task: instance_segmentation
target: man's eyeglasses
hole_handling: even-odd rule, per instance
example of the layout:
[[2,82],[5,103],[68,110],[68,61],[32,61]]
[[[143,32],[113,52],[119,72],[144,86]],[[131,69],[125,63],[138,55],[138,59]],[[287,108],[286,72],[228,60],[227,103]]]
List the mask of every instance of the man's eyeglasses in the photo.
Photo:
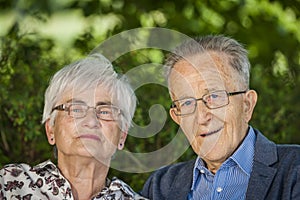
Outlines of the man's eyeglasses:
[[83,103],[65,103],[67,104],[62,104],[57,106],[52,109],[52,113],[55,110],[65,111],[68,112],[68,115],[76,119],[85,117],[87,115],[87,111],[91,108],[93,108],[96,115],[98,119],[100,119],[108,121],[113,121],[118,120],[120,113],[121,115],[121,111],[118,107],[111,105],[98,105],[95,107],[91,107]]
[[175,115],[180,116],[182,116],[192,114],[195,112],[197,105],[197,101],[202,101],[207,108],[212,109],[220,108],[225,106],[229,104],[229,96],[232,96],[244,93],[248,92],[246,91],[248,90],[242,91],[232,92],[228,93],[227,91],[223,90],[218,90],[220,91],[215,91],[204,95],[200,98],[197,99],[192,97],[176,100],[172,102],[171,107],[172,109],[175,108],[174,111]]

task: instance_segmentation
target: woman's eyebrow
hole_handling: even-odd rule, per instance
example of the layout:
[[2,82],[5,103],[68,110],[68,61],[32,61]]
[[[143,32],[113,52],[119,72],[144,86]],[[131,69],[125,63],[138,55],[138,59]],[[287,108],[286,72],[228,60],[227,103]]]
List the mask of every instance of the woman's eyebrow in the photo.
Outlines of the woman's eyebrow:
[[[71,99],[66,102],[68,103],[77,103],[86,104],[86,102],[85,101],[74,98],[75,99]],[[108,101],[100,101],[96,103],[96,106],[101,105],[112,105],[112,103]]]
[[97,102],[96,106],[101,105],[112,105],[112,103],[108,101],[105,102],[101,101],[99,102]]
[[86,104],[87,103],[83,101],[78,99],[73,98],[73,99],[68,100],[67,103],[82,103]]

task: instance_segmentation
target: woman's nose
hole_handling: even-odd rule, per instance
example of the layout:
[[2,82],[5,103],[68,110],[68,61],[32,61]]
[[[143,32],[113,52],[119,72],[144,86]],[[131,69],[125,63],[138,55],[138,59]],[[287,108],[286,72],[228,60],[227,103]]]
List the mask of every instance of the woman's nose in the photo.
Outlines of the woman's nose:
[[84,117],[82,122],[84,126],[86,126],[90,128],[99,128],[100,126],[100,121],[97,116],[95,112],[95,108],[90,107],[86,112],[87,112],[85,117]]

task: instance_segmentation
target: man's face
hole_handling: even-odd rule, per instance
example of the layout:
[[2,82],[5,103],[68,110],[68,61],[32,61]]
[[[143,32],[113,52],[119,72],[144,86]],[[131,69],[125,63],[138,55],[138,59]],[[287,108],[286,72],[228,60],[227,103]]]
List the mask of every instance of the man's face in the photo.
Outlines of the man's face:
[[[121,131],[118,121],[107,121],[98,119],[93,108],[89,108],[85,117],[76,119],[68,115],[68,112],[62,111],[57,111],[55,122],[53,127],[48,130],[53,132],[58,152],[58,161],[63,157],[68,157],[72,156],[93,158],[107,164],[120,143],[124,144],[126,137],[126,133]],[[91,107],[94,107],[98,104],[111,104],[112,101],[110,96],[107,91],[100,86],[98,86],[94,89],[90,89],[83,92],[78,92],[75,90],[67,92],[57,105],[63,104],[67,102],[84,103]],[[49,143],[51,141],[48,136]]]
[[[206,161],[220,163],[224,162],[235,150],[239,145],[247,133],[248,123],[251,117],[247,111],[247,94],[238,94],[240,95],[230,96],[228,105],[217,109],[208,109],[202,101],[197,101],[197,106],[194,113],[186,116],[176,116],[174,112],[174,108],[170,110],[171,116],[175,122],[179,124],[189,141],[196,154]],[[241,79],[237,72],[229,65],[226,55],[210,52],[191,57],[187,60],[182,59],[175,64],[171,72],[169,81],[170,85],[170,91],[173,101],[189,97],[200,98],[204,95],[217,90],[225,90],[228,92],[237,92],[248,88],[242,88],[239,84]]]

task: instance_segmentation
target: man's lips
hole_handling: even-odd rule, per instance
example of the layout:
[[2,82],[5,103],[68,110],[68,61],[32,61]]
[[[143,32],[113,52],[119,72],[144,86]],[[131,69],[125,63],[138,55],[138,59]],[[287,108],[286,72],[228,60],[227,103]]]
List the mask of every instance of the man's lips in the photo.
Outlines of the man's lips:
[[81,135],[77,138],[86,139],[90,139],[94,140],[101,141],[100,137],[98,135],[92,134],[85,134]]
[[223,126],[218,129],[214,131],[203,133],[199,134],[199,136],[204,137],[214,134],[218,132],[223,129]]

